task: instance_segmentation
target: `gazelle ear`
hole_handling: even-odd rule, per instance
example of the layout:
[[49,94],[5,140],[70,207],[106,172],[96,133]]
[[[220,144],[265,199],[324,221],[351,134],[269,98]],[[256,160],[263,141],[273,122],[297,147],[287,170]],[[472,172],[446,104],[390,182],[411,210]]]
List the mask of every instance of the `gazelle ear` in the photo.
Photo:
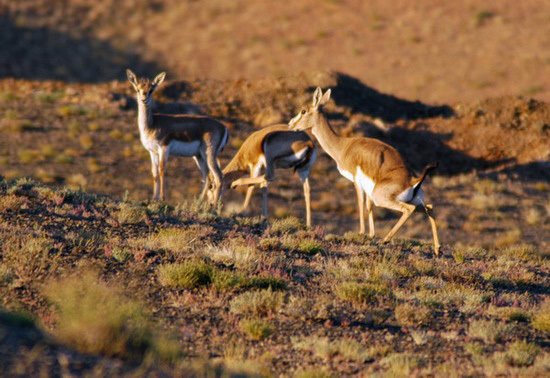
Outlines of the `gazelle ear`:
[[137,86],[137,78],[135,74],[129,69],[127,69],[126,72],[128,80],[134,87],[135,89]]
[[323,106],[329,102],[331,95],[331,89],[328,89],[324,94],[320,100],[318,104],[318,106]]
[[155,89],[164,81],[166,74],[166,72],[161,72],[163,73],[158,74],[154,79],[152,83],[152,85]]
[[313,95],[313,100],[312,105],[313,107],[317,107],[321,99],[322,93],[322,91],[320,87],[317,87]]

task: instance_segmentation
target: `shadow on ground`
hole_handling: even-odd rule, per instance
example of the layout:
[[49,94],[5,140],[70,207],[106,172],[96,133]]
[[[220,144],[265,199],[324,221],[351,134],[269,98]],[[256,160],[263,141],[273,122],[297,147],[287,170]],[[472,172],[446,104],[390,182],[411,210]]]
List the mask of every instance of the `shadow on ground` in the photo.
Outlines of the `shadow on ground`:
[[36,80],[60,80],[74,82],[101,82],[125,78],[125,68],[130,67],[138,73],[151,75],[160,70],[155,63],[144,61],[139,55],[126,51],[121,51],[114,47],[108,42],[89,37],[74,37],[66,33],[52,30],[47,28],[31,28],[18,26],[8,16],[4,15],[0,17],[0,45],[2,49],[0,56],[0,77],[9,77]]

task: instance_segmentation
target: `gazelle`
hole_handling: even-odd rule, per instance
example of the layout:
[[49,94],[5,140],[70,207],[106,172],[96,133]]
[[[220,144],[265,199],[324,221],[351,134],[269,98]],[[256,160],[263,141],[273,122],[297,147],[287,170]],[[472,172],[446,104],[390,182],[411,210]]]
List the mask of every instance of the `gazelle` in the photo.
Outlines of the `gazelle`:
[[365,232],[364,208],[366,199],[366,207],[369,218],[369,238],[375,236],[372,204],[401,212],[402,216],[388,234],[384,237],[383,242],[389,241],[411,215],[417,206],[422,205],[430,220],[434,242],[434,251],[438,255],[440,246],[435,220],[432,211],[432,206],[424,203],[424,193],[421,186],[428,172],[437,166],[429,165],[425,167],[419,178],[414,177],[407,167],[405,161],[396,149],[376,139],[361,137],[348,138],[337,135],[330,125],[322,107],[330,100],[331,92],[330,88],[323,94],[319,86],[314,93],[312,104],[302,109],[289,123],[290,130],[306,130],[310,128],[322,147],[332,158],[336,162],[339,172],[346,178],[354,183],[359,207],[360,227],[360,234]]
[[[274,168],[294,168],[298,174],[303,185],[306,208],[306,226],[311,227],[310,191],[309,176],[311,168],[315,161],[317,153],[315,145],[306,132],[289,131],[287,124],[277,124],[266,127],[251,134],[243,143],[235,156],[223,170],[225,184],[233,188],[244,185],[249,185],[243,206],[243,211],[248,207],[255,185],[260,185],[262,189],[262,214],[266,219],[268,215],[267,199],[268,195],[268,183],[274,180]],[[251,174],[249,178],[237,178],[247,173]],[[260,176],[262,168],[265,168],[265,174]]]
[[216,203],[220,197],[222,174],[217,159],[217,155],[226,145],[228,138],[228,130],[221,122],[205,116],[189,115],[152,114],[152,97],[154,92],[166,78],[164,72],[157,75],[151,83],[147,78],[138,79],[132,71],[127,69],[127,77],[136,92],[138,108],[138,125],[142,144],[149,151],[152,164],[152,172],[154,183],[154,190],[153,199],[165,199],[165,170],[169,155],[193,157],[201,171],[203,183],[200,199],[204,199],[209,186],[209,170],[212,175],[214,182],[214,192],[212,200]]

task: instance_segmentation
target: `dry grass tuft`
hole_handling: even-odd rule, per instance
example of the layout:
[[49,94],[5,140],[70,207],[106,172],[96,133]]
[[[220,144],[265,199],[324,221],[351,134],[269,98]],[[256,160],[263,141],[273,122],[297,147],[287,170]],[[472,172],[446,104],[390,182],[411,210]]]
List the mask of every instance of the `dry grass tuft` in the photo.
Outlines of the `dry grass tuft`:
[[360,304],[371,302],[380,297],[391,297],[391,292],[385,287],[377,284],[367,283],[360,283],[352,281],[349,281],[338,284],[334,289],[337,296],[342,299],[345,300]]
[[428,325],[431,321],[433,316],[432,310],[424,306],[417,306],[407,303],[397,305],[394,311],[397,322],[402,326],[407,327],[412,327]]
[[239,323],[240,328],[243,333],[249,338],[253,340],[261,340],[272,334],[274,331],[273,326],[268,322],[263,320],[255,319],[242,319]]
[[344,359],[355,361],[363,362],[371,358],[369,351],[367,348],[358,342],[352,339],[348,339],[330,340],[326,337],[312,336],[302,338],[292,338],[293,348],[300,350],[311,351],[315,355],[325,359],[333,358],[333,357],[338,356]]
[[304,224],[296,217],[289,217],[274,221],[269,229],[273,233],[278,234],[282,234],[295,233],[296,231],[305,229]]
[[161,358],[176,358],[179,353],[176,345],[167,340],[155,339],[153,331],[149,324],[149,319],[141,305],[134,301],[129,300],[120,292],[112,286],[98,280],[95,274],[90,272],[85,272],[76,276],[52,282],[45,287],[45,293],[48,298],[56,307],[59,315],[59,320],[54,332],[59,339],[85,353],[124,357],[136,360],[140,360],[149,353]]
[[507,325],[499,322],[493,321],[479,320],[475,320],[470,323],[468,331],[468,335],[474,338],[483,340],[487,344],[501,343],[504,339],[506,335],[510,334],[512,326]]
[[508,346],[508,348],[505,354],[505,360],[508,365],[516,367],[523,367],[533,365],[538,354],[540,350],[538,346],[535,344],[524,341],[516,341]]
[[542,304],[533,316],[531,324],[533,328],[546,333],[550,335],[550,299],[546,299]]
[[230,308],[231,312],[242,315],[257,316],[266,316],[266,315],[278,312],[282,307],[284,303],[284,294],[274,291],[270,287],[268,289],[243,293],[236,297],[231,301]]
[[417,355],[408,353],[396,353],[388,356],[381,360],[381,364],[388,368],[387,372],[393,376],[410,376],[416,370],[424,366],[426,362],[423,358]]
[[134,224],[139,223],[145,219],[146,213],[146,209],[143,207],[138,205],[125,202],[121,202],[119,208],[114,214],[115,219],[122,224]]

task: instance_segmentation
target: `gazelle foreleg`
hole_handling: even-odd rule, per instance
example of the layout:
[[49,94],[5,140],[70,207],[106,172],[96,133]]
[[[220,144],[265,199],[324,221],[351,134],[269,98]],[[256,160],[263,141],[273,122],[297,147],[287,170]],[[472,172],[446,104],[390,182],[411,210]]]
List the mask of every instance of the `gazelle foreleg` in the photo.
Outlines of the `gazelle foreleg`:
[[432,230],[433,237],[434,243],[434,251],[436,255],[438,255],[440,250],[440,245],[437,228],[434,215],[433,214],[433,206],[430,204],[425,204],[424,207],[426,214],[428,215]]
[[[241,212],[242,210],[243,212],[248,208],[254,189],[254,185],[249,185],[251,186],[248,186],[244,202],[242,208]],[[250,165],[250,178],[255,178],[259,176],[261,171],[262,165],[260,161],[259,163],[254,166]]]
[[168,149],[166,148],[162,148],[160,149],[159,158],[159,165],[160,187],[160,198],[163,202],[165,199],[165,191],[166,187],[165,178],[165,173],[166,167],[168,160]]
[[157,153],[155,152],[150,151],[150,155],[151,159],[152,169],[151,168],[153,179],[153,200],[158,200],[159,198],[159,158]]
[[262,215],[264,219],[268,219],[268,183],[269,182],[265,181],[259,186],[261,187],[262,195]]
[[375,234],[374,224],[373,209],[373,201],[368,194],[367,196],[366,194],[366,206],[369,222],[369,238],[374,238]]
[[311,214],[310,189],[309,178],[309,169],[305,170],[298,170],[298,173],[303,186],[304,195],[306,207],[306,225],[309,229],[312,225]]
[[356,180],[354,183],[356,191],[358,204],[359,208],[360,231],[360,235],[361,234],[365,233],[365,228],[364,209],[365,203],[364,194],[363,190],[360,185]]

